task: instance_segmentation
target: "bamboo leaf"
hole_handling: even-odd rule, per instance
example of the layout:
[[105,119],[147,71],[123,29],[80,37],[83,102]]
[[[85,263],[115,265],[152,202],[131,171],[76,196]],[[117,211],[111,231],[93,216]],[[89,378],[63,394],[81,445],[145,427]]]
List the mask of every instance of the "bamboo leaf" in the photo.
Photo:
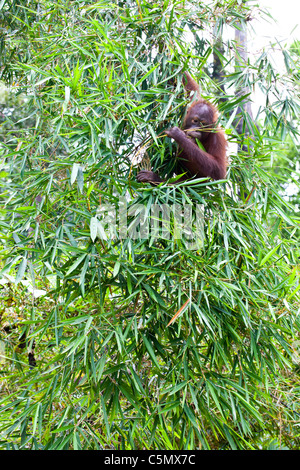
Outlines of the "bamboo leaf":
[[94,242],[97,236],[98,226],[98,221],[97,217],[93,216],[90,220],[90,235],[93,242]]
[[160,369],[160,366],[155,355],[154,351],[150,342],[146,337],[146,336],[142,334],[143,341],[150,356],[153,361],[157,367],[158,368]]
[[81,263],[86,257],[88,255],[84,254],[80,256],[71,266],[66,273],[66,276],[69,276]]
[[167,325],[167,327],[171,325],[181,313],[183,313],[189,304],[190,303],[190,299],[188,299],[183,305],[175,314],[172,318]]
[[264,257],[261,261],[260,264],[260,266],[263,266],[273,255],[278,249],[281,245],[280,243],[279,245],[275,247],[266,255]]
[[26,269],[27,265],[27,259],[24,257],[21,262],[18,269],[15,281],[16,285],[17,284],[23,279]]
[[71,175],[70,180],[71,186],[74,183],[77,177],[80,166],[78,165],[80,164],[74,163],[72,167]]

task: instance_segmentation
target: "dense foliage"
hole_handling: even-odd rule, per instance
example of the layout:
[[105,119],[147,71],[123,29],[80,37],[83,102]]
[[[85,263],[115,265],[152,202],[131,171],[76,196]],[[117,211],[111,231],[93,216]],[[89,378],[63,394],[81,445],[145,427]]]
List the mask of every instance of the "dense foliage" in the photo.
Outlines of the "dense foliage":
[[[298,69],[284,50],[288,71],[280,76],[272,67],[265,50],[241,67],[234,68],[234,40],[224,41],[222,53],[218,47],[226,23],[227,32],[246,27],[253,8],[239,1],[129,1],[45,1],[1,1],[1,29],[6,29],[1,56],[2,78],[22,100],[25,125],[13,121],[13,114],[5,118],[6,134],[1,145],[1,241],[2,245],[1,324],[1,349],[0,430],[1,448],[36,449],[222,449],[295,448],[299,447],[299,371],[296,339],[299,331],[299,281],[297,220],[292,207],[283,196],[280,182],[269,168],[281,140],[289,133],[292,139],[297,135],[293,120],[300,107],[294,92]],[[176,149],[162,131],[171,125],[179,125],[187,102],[181,80],[183,70],[188,70],[201,82],[202,94],[212,100],[224,88],[227,98],[219,103],[221,122],[227,133],[231,151],[227,181],[198,180],[176,186],[165,183],[155,187],[136,183],[137,168],[148,165],[171,178]],[[192,209],[189,227],[201,222],[200,239],[192,248],[187,234],[175,238],[174,206]],[[161,216],[153,207],[170,207],[171,215],[165,232],[139,237],[135,215],[137,211],[154,225]],[[238,89],[256,84],[264,91],[266,101],[255,119],[238,106],[248,97],[236,95]],[[212,81],[213,57],[217,54],[224,67],[223,83]],[[127,204],[129,231],[120,237],[119,213]],[[245,134],[238,134],[234,123],[243,118]],[[280,81],[286,84],[285,95],[280,95]],[[101,218],[105,210],[108,222]]]

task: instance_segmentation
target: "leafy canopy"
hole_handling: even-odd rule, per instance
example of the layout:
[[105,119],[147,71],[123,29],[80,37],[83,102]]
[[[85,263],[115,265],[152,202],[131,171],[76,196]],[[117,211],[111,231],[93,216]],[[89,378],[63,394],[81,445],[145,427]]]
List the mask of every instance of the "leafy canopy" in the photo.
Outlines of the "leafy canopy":
[[[292,208],[281,195],[279,185],[272,172],[265,169],[279,140],[287,133],[296,134],[291,121],[300,106],[290,87],[288,96],[282,98],[274,81],[274,71],[265,52],[237,69],[233,65],[233,42],[225,43],[223,53],[210,38],[220,38],[224,28],[244,28],[251,13],[251,2],[148,1],[1,1],[1,26],[7,30],[1,56],[2,78],[24,101],[23,118],[15,123],[13,114],[5,118],[8,129],[2,142],[1,199],[2,282],[1,293],[3,297],[1,343],[6,359],[2,360],[0,416],[2,448],[59,449],[124,449],[267,448],[272,438],[291,448],[299,446],[295,423],[298,418],[298,374],[291,360],[299,325],[299,299],[297,221]],[[201,82],[202,94],[212,100],[225,88],[226,100],[220,100],[221,120],[231,144],[238,144],[243,151],[231,154],[227,181],[200,180],[175,186],[164,183],[155,187],[136,183],[137,166],[149,165],[171,179],[176,152],[174,144],[164,136],[164,128],[180,124],[187,101],[181,82],[182,72],[188,69]],[[175,238],[176,224],[172,215],[163,237],[120,237],[115,221],[126,201],[129,221],[135,234],[136,209],[153,224],[162,217],[153,207],[187,207],[192,209],[190,223],[194,228],[201,218],[201,243],[192,250],[187,236]],[[255,84],[265,91],[266,101],[257,120],[242,110],[245,96],[236,97],[235,90]],[[210,79],[214,53],[218,55],[225,70],[221,84]],[[35,355],[36,367],[28,367],[27,349]],[[236,133],[236,119],[243,119],[244,133]],[[32,296],[27,289],[44,290],[45,297]],[[294,84],[295,74],[289,60],[288,81]],[[100,214],[106,210],[109,221],[105,224]]]

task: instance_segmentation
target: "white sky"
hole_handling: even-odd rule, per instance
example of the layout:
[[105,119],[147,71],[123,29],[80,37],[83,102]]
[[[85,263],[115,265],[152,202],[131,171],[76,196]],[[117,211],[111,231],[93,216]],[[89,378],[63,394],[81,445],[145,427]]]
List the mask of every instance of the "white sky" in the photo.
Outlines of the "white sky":
[[[257,0],[258,7],[254,13],[254,20],[250,22],[248,30],[248,54],[253,55],[257,54],[259,56],[263,48],[267,49],[268,53],[272,58],[273,64],[279,72],[284,71],[283,56],[279,46],[276,47],[276,40],[279,41],[282,48],[288,47],[295,40],[300,38],[300,0]],[[257,86],[255,91],[252,95],[252,110],[255,116],[260,104],[265,100]],[[272,16],[273,20],[264,15],[258,13],[263,9],[267,9]],[[269,43],[275,44],[274,48],[268,50]],[[256,2],[249,2],[252,6]]]
[[[254,21],[253,27],[255,31],[255,35],[252,35],[252,39],[253,43],[251,48],[253,52],[267,45],[275,40],[275,38],[281,42],[282,47],[290,45],[296,39],[300,40],[300,0],[258,0],[259,8],[267,8],[270,13],[276,22],[269,20]],[[259,93],[256,91],[252,105],[254,113],[259,104]],[[282,61],[282,54],[276,54],[276,48],[272,55],[278,67]],[[298,191],[296,185],[291,184],[287,189],[287,195],[291,195]]]
[[256,41],[261,42],[261,46],[266,44],[275,37],[282,40],[284,44],[290,44],[295,39],[300,39],[300,0],[258,0],[257,3],[260,8],[268,8],[270,13],[276,21],[276,23],[270,21],[270,24],[266,21],[255,21],[253,25],[257,33]]

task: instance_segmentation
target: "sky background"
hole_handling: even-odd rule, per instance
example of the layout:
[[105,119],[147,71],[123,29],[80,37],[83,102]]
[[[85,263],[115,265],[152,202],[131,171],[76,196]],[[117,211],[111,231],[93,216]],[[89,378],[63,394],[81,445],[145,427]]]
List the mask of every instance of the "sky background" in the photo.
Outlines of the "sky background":
[[[258,0],[257,3],[261,7],[267,7],[269,11],[277,23],[272,22],[268,23],[265,21],[254,21],[253,25],[257,33],[256,42],[261,42],[262,45],[267,44],[272,38],[280,38],[285,43],[290,44],[295,39],[300,39],[300,0]],[[292,30],[296,27],[296,28],[292,34]]]
[[[253,16],[255,19],[248,24],[248,54],[260,56],[261,50],[265,47],[268,51],[268,44],[276,42],[275,38],[280,42],[282,48],[290,46],[295,39],[300,40],[300,0],[257,0],[256,4],[259,5]],[[283,56],[279,46],[275,46],[271,51],[270,48],[268,54],[273,58],[272,63],[279,72],[284,72]],[[258,111],[260,106],[265,100],[257,86],[251,96],[252,100],[252,109],[254,116]],[[264,15],[260,15],[259,11],[267,8],[274,20]],[[256,2],[248,2],[253,6]]]
[[[252,25],[256,34],[251,34],[252,40],[252,44],[249,44],[249,54],[252,49],[253,53],[254,53],[263,47],[274,41],[275,38],[280,41],[283,47],[291,45],[293,41],[297,39],[300,40],[300,0],[258,0],[259,7],[268,8],[269,12],[276,22],[270,20],[266,21],[262,20],[255,20]],[[255,114],[259,106],[260,102],[260,93],[257,91],[252,98],[253,98],[252,108]],[[282,62],[282,54],[276,52],[276,47],[272,55],[278,69]],[[291,183],[286,190],[288,196],[298,192],[297,186]]]

